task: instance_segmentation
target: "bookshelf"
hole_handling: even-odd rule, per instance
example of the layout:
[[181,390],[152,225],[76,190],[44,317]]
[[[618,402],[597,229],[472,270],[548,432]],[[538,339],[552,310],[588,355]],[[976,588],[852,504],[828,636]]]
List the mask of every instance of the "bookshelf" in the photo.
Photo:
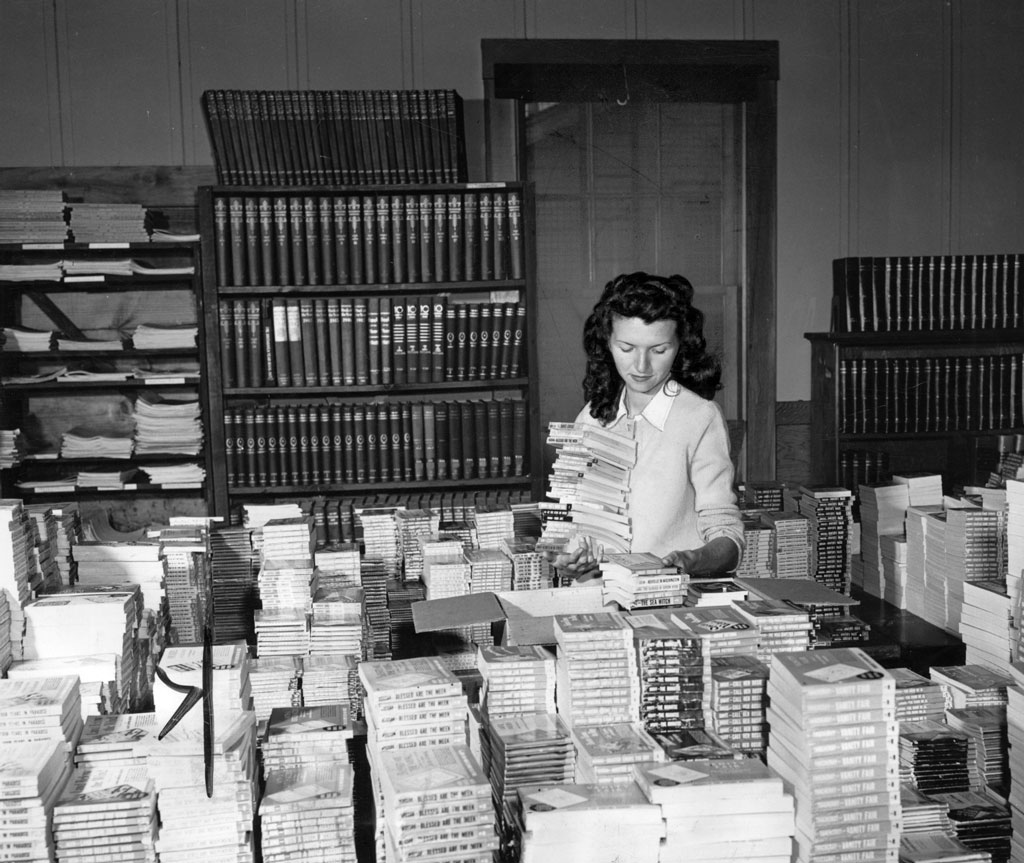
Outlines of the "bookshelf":
[[240,503],[284,500],[345,505],[382,495],[418,506],[446,495],[474,495],[479,502],[538,498],[542,489],[531,473],[540,463],[540,439],[536,433],[533,317],[535,313],[529,215],[532,204],[527,185],[501,182],[331,186],[203,186],[197,194],[203,258],[202,284],[216,515],[238,518]]
[[[209,455],[201,436],[197,451],[184,452],[170,442],[164,451],[139,437],[135,424],[145,403],[194,401],[204,427],[205,382],[199,370],[202,351],[198,282],[198,244],[194,242],[8,242],[0,243],[0,319],[9,327],[42,330],[42,341],[27,351],[9,340],[0,351],[0,412],[3,428],[22,430],[15,463],[0,472],[2,494],[40,501],[59,499],[95,500],[137,496],[190,497],[205,511]],[[63,435],[79,426],[111,430],[134,437],[130,452],[118,457],[101,456],[93,450],[69,458],[62,447]],[[176,330],[175,345],[148,347],[137,327],[145,323],[167,335]],[[98,472],[124,474],[123,481],[91,483],[89,477]],[[186,477],[163,478],[168,470],[188,469]],[[9,267],[29,267],[28,274],[14,275]],[[135,272],[127,272],[128,261],[135,265]]]

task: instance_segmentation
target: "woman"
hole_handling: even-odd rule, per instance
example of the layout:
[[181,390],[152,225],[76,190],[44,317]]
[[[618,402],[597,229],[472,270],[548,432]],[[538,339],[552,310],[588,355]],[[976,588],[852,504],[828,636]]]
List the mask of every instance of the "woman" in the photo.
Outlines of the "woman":
[[[743,529],[733,488],[734,470],[729,454],[728,430],[720,409],[711,399],[720,385],[721,369],[718,360],[708,352],[703,334],[703,314],[692,305],[693,287],[683,276],[660,277],[640,272],[620,275],[608,283],[584,326],[584,345],[588,358],[583,390],[587,403],[575,422],[596,425],[637,440],[637,460],[630,479],[631,550],[651,552],[691,574],[713,574],[735,569],[743,550]],[[559,555],[554,564],[580,580],[599,575],[597,564],[602,550],[586,540],[575,553]]]

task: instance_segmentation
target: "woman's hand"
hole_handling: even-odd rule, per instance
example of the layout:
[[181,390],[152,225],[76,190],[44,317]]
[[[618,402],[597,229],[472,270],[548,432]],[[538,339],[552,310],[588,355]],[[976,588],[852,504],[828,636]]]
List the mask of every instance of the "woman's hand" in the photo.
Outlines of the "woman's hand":
[[664,564],[679,566],[683,572],[695,575],[709,575],[726,573],[735,569],[739,562],[739,547],[729,538],[721,535],[699,548],[673,551],[662,558]]
[[550,560],[555,569],[577,581],[585,581],[601,577],[599,564],[604,552],[603,547],[595,543],[588,537],[581,537],[581,545],[573,552],[556,553]]

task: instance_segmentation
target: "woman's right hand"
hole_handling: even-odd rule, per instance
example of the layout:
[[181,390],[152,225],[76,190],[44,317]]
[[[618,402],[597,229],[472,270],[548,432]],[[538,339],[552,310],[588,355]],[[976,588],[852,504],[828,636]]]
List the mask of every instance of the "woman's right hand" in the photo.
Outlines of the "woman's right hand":
[[599,562],[603,553],[603,548],[597,545],[588,537],[582,537],[580,546],[574,551],[555,554],[551,562],[555,569],[577,581],[584,581],[601,577]]

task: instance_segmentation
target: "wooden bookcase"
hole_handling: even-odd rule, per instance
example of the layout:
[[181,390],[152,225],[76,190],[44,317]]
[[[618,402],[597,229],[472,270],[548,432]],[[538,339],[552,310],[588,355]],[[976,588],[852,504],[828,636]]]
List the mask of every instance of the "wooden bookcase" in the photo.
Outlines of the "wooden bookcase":
[[[123,349],[93,349],[14,351],[9,344],[0,354],[0,403],[4,428],[21,428],[29,451],[19,463],[1,473],[0,486],[5,496],[15,495],[28,501],[132,499],[139,496],[190,497],[205,512],[210,473],[205,442],[198,455],[135,454],[123,459],[88,457],[69,459],[59,455],[62,433],[75,426],[106,418],[108,425],[118,421],[127,430],[136,400],[143,392],[197,400],[201,410],[206,403],[205,380],[200,373],[202,346],[201,303],[198,288],[198,245],[192,242],[61,243],[0,243],[0,264],[50,265],[69,260],[94,263],[129,258],[155,268],[193,268],[193,273],[167,274],[96,275],[73,278],[59,275],[31,280],[0,280],[0,319],[6,324],[52,330],[60,339],[86,339],[82,316],[114,326],[118,315],[138,302],[140,310],[134,324],[147,322],[148,298],[160,292],[165,323],[169,308],[178,319],[174,322],[198,326],[199,343],[183,348],[138,349],[125,339]],[[147,481],[145,466],[196,462],[206,470],[206,482],[163,485]],[[138,467],[143,473],[127,481],[123,488],[91,488],[75,482],[79,470],[125,470]],[[67,377],[27,382],[27,377],[46,374],[61,369],[112,373],[108,379],[76,379]],[[55,480],[68,478],[65,484],[34,490],[16,485],[23,480]],[[132,374],[136,368],[148,373],[175,371],[160,379]],[[123,379],[112,378],[123,371]]]
[[[371,186],[203,186],[197,194],[203,256],[202,282],[215,514],[237,520],[242,503],[292,501],[347,505],[383,496],[415,507],[470,494],[479,502],[540,499],[542,477],[536,477],[542,440],[536,428],[535,303],[530,188],[518,183]],[[495,211],[500,203],[503,223],[484,232],[480,212]],[[438,410],[450,417],[453,404],[460,424],[437,424]],[[490,313],[492,325],[473,327]],[[502,326],[492,330],[498,308]],[[410,309],[417,327],[406,326]],[[451,213],[463,216],[453,229]]]
[[806,333],[812,347],[811,472],[814,483],[842,484],[842,454],[857,450],[881,453],[891,472],[928,470],[942,473],[947,491],[956,485],[981,483],[996,463],[997,436],[1024,432],[1022,377],[1024,373],[1024,331],[1017,329],[989,329],[834,333]]

